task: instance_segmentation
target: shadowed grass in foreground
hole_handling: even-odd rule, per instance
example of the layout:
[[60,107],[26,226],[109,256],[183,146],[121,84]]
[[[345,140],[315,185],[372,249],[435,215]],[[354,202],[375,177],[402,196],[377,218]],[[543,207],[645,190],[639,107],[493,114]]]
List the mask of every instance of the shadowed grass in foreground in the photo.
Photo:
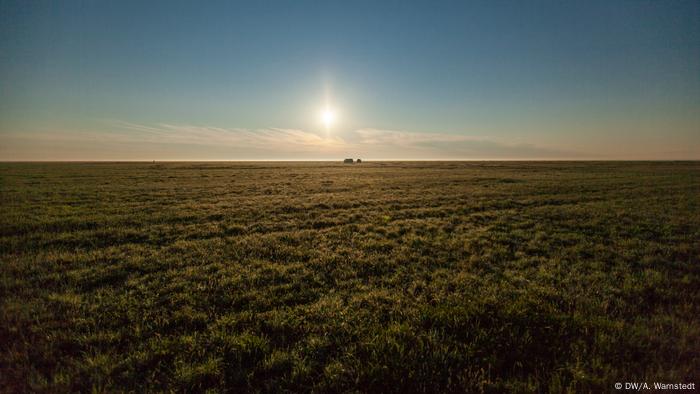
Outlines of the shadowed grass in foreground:
[[418,162],[347,165],[328,163],[145,163],[0,164],[0,391],[178,390],[195,391],[392,391],[608,391],[616,381],[698,381],[700,368],[700,164],[696,162],[640,163],[534,163]]

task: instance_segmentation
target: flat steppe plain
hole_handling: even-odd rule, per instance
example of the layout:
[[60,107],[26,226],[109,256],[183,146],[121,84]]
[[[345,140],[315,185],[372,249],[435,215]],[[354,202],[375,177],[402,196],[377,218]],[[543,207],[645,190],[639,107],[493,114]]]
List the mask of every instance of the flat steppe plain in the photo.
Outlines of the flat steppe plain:
[[358,165],[312,162],[273,162],[183,163],[0,163],[0,392],[130,391],[300,392],[377,391],[396,392],[613,391],[614,382],[700,382],[700,162],[368,162]]

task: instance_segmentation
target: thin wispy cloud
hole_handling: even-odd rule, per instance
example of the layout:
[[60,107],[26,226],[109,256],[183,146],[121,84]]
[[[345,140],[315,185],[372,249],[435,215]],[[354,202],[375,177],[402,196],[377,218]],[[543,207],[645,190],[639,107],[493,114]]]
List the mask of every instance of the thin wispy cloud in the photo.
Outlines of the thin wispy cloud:
[[[302,151],[322,147],[330,149],[341,147],[346,143],[338,137],[321,136],[315,133],[301,130],[282,128],[248,129],[240,128],[226,128],[206,126],[182,125],[167,124],[163,123],[155,125],[145,125],[126,122],[114,122],[115,130],[112,134],[120,138],[124,137],[137,141],[178,144],[218,145],[266,149],[272,149],[280,148]],[[124,131],[136,131],[140,133],[125,134]]]
[[296,129],[278,128],[250,129],[168,124],[146,125],[127,122],[116,122],[117,129],[137,131],[140,133],[127,136],[116,131],[115,135],[121,138],[127,137],[145,142],[175,144],[189,144],[227,146],[247,149],[285,152],[308,153],[319,156],[343,153],[379,158],[410,158],[423,157],[467,159],[472,158],[535,158],[578,157],[581,153],[541,147],[530,144],[510,144],[480,137],[443,133],[411,132],[407,131],[366,128],[335,134],[326,134]]
[[483,140],[485,138],[474,137],[462,135],[437,133],[407,132],[408,131],[388,130],[368,128],[354,131],[360,137],[360,143],[367,144],[393,144],[399,146],[408,146],[439,142],[459,142]]
[[7,142],[18,141],[28,144],[70,147],[72,152],[91,151],[90,160],[110,160],[118,152],[130,152],[119,156],[129,159],[147,159],[152,157],[162,160],[199,159],[200,153],[209,152],[218,160],[281,159],[285,160],[324,159],[336,159],[348,156],[372,159],[549,159],[585,157],[581,153],[538,146],[530,144],[511,144],[483,137],[475,137],[458,134],[417,132],[371,128],[329,133],[286,128],[264,128],[260,129],[230,128],[169,123],[143,124],[124,121],[109,121],[108,132],[62,131],[6,135]]

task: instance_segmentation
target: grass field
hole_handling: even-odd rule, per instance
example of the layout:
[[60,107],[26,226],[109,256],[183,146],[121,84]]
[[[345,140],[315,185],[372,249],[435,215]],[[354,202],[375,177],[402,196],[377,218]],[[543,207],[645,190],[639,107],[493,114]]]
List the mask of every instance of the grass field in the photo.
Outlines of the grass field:
[[700,382],[700,162],[546,162],[342,163],[0,163],[0,392],[128,391],[299,392],[378,391],[403,392],[612,391],[615,381]]

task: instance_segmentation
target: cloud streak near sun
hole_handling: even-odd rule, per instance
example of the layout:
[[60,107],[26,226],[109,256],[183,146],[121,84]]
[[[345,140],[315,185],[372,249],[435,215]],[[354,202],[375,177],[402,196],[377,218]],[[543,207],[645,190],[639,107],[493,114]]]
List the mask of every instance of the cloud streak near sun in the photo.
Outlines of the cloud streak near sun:
[[[341,147],[345,143],[342,139],[335,137],[325,137],[318,134],[295,129],[279,128],[252,129],[236,128],[226,128],[203,126],[162,124],[152,125],[144,125],[126,122],[114,123],[117,128],[113,135],[123,136],[127,138],[140,139],[147,142],[175,144],[188,144],[230,146],[241,148],[251,148],[271,150],[282,149],[288,150],[303,151],[320,148],[332,149]],[[138,132],[138,134],[119,133],[119,129]]]
[[85,160],[148,160],[152,159],[163,160],[338,160],[348,156],[379,160],[427,160],[494,159],[549,159],[581,157],[580,153],[541,147],[530,144],[519,144],[505,143],[487,138],[445,133],[411,132],[407,131],[366,128],[329,134],[289,128],[263,128],[259,129],[231,128],[166,123],[144,124],[122,121],[109,121],[109,132],[71,131],[50,131],[15,134],[9,137],[14,142],[40,149],[42,143],[48,155],[45,160],[66,160],[62,157],[52,157],[49,153],[61,150],[73,154],[91,152]]
[[337,155],[346,155],[390,159],[432,158],[440,159],[501,158],[547,158],[575,156],[579,153],[539,147],[529,144],[507,144],[485,138],[443,133],[411,132],[407,131],[366,128],[330,135],[297,129],[279,128],[249,129],[167,124],[145,125],[118,121],[117,125],[121,129],[140,133],[131,137],[154,143],[185,144],[228,146],[239,149],[306,154],[310,158],[333,158]]

